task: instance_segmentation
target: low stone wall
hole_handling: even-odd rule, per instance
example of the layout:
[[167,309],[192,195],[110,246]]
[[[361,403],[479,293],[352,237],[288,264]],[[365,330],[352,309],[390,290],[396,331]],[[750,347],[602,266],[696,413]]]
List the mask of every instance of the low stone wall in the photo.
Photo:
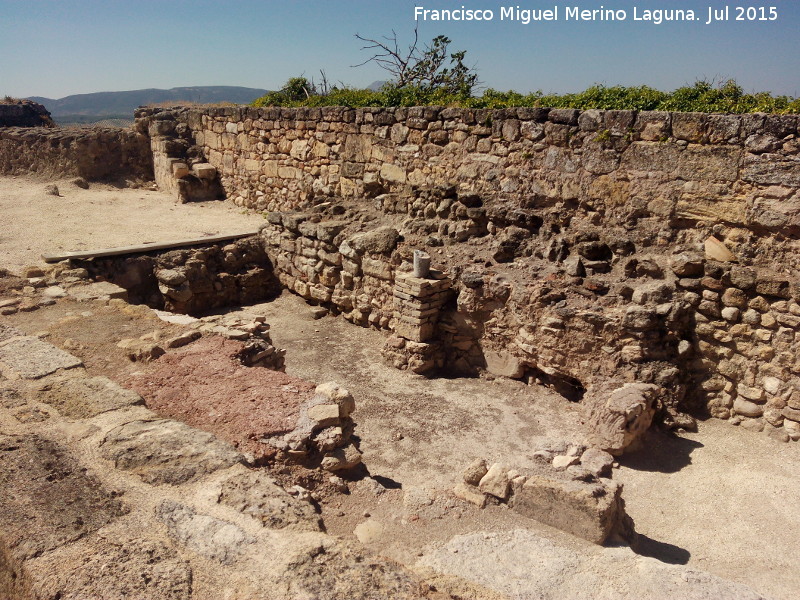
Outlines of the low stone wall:
[[168,251],[158,251],[132,256],[121,256],[72,261],[75,266],[86,269],[89,277],[106,279],[128,291],[128,297],[131,302],[180,313],[196,315],[221,307],[251,304],[270,299],[280,294],[280,285],[273,273],[272,265],[262,243],[254,237],[245,238],[223,245],[218,244]]
[[105,128],[29,128],[8,127],[0,129],[0,175],[17,175],[33,173],[49,177],[83,177],[90,180],[137,181],[153,179],[153,161],[148,138],[129,129]]

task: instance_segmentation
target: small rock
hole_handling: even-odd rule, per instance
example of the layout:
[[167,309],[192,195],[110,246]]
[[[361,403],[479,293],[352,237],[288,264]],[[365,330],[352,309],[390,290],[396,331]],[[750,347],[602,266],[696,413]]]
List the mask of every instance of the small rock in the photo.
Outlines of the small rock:
[[349,445],[345,448],[339,448],[331,452],[327,453],[321,462],[321,468],[327,471],[332,472],[349,469],[354,467],[361,463],[362,457],[360,451],[352,445]]
[[324,317],[329,313],[328,309],[321,307],[317,307],[312,309],[311,313],[314,320],[318,320]]
[[88,189],[89,187],[89,183],[82,177],[78,177],[70,181],[73,185],[82,189]]
[[711,236],[705,240],[705,255],[707,259],[714,260],[721,262],[734,262],[737,260],[735,255],[725,246],[725,244],[713,236]]
[[60,196],[60,194],[59,190],[57,186],[53,184],[52,184],[45,186],[44,190],[46,194],[56,196]]
[[566,456],[560,455],[553,458],[552,465],[555,469],[559,470],[563,470],[570,466],[578,463],[580,459],[576,456]]
[[465,483],[476,486],[480,483],[481,479],[487,474],[488,470],[485,460],[481,459],[475,459],[463,472],[463,479]]
[[503,500],[508,499],[509,489],[508,468],[498,463],[494,463],[489,469],[486,474],[480,481],[478,486],[481,491]]
[[474,486],[463,483],[459,483],[454,489],[453,492],[456,497],[473,504],[480,508],[484,508],[486,504],[486,495]]
[[607,477],[611,475],[612,467],[614,460],[613,456],[609,453],[596,448],[588,448],[583,454],[580,460],[580,464],[598,477]]
[[320,404],[307,408],[307,416],[319,425],[325,427],[339,423],[339,406],[335,404]]
[[45,297],[52,298],[61,298],[67,296],[66,290],[59,286],[51,286],[44,289],[42,293]]
[[370,543],[379,540],[385,529],[381,523],[372,519],[370,519],[362,523],[355,527],[354,533],[360,542],[364,544]]

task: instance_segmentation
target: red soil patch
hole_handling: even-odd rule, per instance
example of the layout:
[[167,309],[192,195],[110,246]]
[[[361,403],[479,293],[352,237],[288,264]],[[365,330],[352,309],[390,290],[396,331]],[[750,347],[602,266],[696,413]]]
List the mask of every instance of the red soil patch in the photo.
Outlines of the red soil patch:
[[171,417],[213,434],[233,444],[243,452],[250,452],[257,458],[274,454],[274,448],[257,440],[265,436],[278,435],[293,430],[296,424],[300,406],[313,392],[316,385],[283,373],[257,367],[245,367],[232,357],[244,347],[242,343],[210,335],[180,350],[172,351],[158,359],[146,373],[133,376],[125,383],[144,398],[148,407],[161,415]]

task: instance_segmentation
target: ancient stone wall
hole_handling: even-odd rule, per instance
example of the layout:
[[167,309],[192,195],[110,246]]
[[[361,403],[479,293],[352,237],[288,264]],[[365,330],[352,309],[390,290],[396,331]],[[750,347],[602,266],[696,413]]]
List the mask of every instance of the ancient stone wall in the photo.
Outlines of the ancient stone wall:
[[50,177],[83,177],[90,180],[153,180],[153,161],[148,138],[129,129],[111,128],[30,128],[8,127],[0,129],[0,174],[7,175],[34,173]]
[[[273,210],[291,209],[320,196],[360,197],[456,184],[460,193],[514,195],[532,202],[562,202],[587,206],[622,220],[655,217],[678,225],[700,221],[715,221],[774,232],[800,226],[794,211],[787,211],[785,200],[796,195],[800,181],[797,166],[799,148],[797,116],[708,114],[527,108],[480,110],[435,107],[350,109],[339,107],[311,108],[227,108],[166,110],[179,122],[188,126],[204,157],[218,170],[228,198],[245,207]],[[136,116],[145,122],[163,117],[163,109],[140,109]]]
[[[140,109],[136,126],[179,131],[188,157],[213,165],[229,199],[242,206],[263,210],[304,210],[337,201],[371,206],[371,218],[391,222],[408,242],[382,255],[359,255],[334,234],[317,237],[316,230],[332,218],[271,214],[271,225],[263,233],[283,284],[312,301],[334,306],[354,322],[396,330],[395,274],[407,269],[411,250],[471,244],[489,246],[485,264],[453,257],[440,264],[454,281],[456,304],[441,312],[434,339],[418,340],[402,336],[392,341],[384,353],[395,364],[424,372],[441,363],[466,374],[483,368],[506,376],[529,377],[573,388],[578,398],[585,386],[610,378],[664,385],[683,403],[685,393],[716,416],[755,419],[754,427],[781,425],[795,409],[787,403],[798,380],[785,355],[762,347],[784,339],[784,354],[795,351],[794,333],[791,294],[798,279],[797,236],[800,231],[800,148],[798,116],[701,114],[531,108],[480,110],[433,107],[356,109],[328,108]],[[704,241],[714,235],[732,256],[702,255],[698,264],[670,268],[670,256],[702,250]],[[754,282],[746,289],[725,279],[733,263],[753,270]],[[779,281],[780,294],[756,291],[768,281]],[[774,330],[755,322],[760,307]],[[514,275],[513,267],[530,268],[529,280]]]
[[11,100],[0,101],[0,127],[54,127],[55,125],[49,112],[44,106],[38,103],[28,100],[11,99]]

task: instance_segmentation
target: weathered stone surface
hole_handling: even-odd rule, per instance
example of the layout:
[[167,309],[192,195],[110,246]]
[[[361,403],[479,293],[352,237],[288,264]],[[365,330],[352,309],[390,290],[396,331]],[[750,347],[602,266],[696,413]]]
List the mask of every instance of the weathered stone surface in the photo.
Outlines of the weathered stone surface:
[[9,379],[38,379],[62,369],[70,369],[83,365],[82,361],[76,357],[58,348],[35,337],[15,337],[0,343],[0,374]]
[[281,529],[305,531],[319,531],[321,527],[321,520],[310,503],[290,495],[265,473],[250,472],[232,477],[223,482],[218,499],[219,503],[229,506],[260,521],[264,526],[273,529]]
[[739,397],[734,400],[733,408],[735,413],[748,417],[754,418],[759,417],[763,414],[764,410],[762,406],[744,398]]
[[246,546],[255,542],[254,538],[245,533],[242,529],[235,525],[206,515],[198,514],[190,507],[171,501],[164,501],[156,508],[156,514],[159,519],[166,524],[169,534],[175,541],[189,549],[205,557],[225,565],[232,565],[245,550]]
[[581,466],[588,470],[598,477],[610,477],[614,460],[614,458],[610,453],[594,448],[589,448],[581,455],[580,462]]
[[0,502],[0,542],[17,562],[62,546],[102,527],[127,511],[124,504],[81,467],[63,446],[38,435],[0,436]]
[[722,262],[732,262],[736,261],[736,256],[727,248],[723,242],[712,236],[705,240],[705,250],[706,258]]
[[653,558],[637,555],[628,548],[568,547],[528,529],[517,529],[509,531],[479,532],[455,536],[444,543],[429,548],[418,564],[438,572],[465,578],[504,598],[525,599],[541,598],[560,599],[599,598],[621,600],[659,599],[704,600],[711,598],[731,600],[765,600],[763,596],[748,586],[719,578],[706,572],[680,565],[668,564]]
[[86,301],[100,299],[113,299],[117,298],[125,300],[128,300],[128,293],[126,289],[109,282],[97,282],[73,287],[68,290],[69,295],[79,301]]
[[592,444],[616,456],[621,454],[649,428],[653,418],[655,399],[661,388],[652,384],[630,383],[608,393],[596,391],[583,400],[589,407],[589,426],[592,432]]
[[473,504],[479,508],[485,508],[487,500],[486,495],[475,486],[467,483],[459,483],[454,488],[453,493],[457,498]]
[[524,371],[524,365],[519,358],[509,353],[503,352],[497,352],[485,349],[484,354],[488,372],[494,375],[512,378],[517,378],[522,376]]
[[38,598],[58,598],[62,600],[85,600],[91,598],[146,598],[150,600],[189,600],[192,596],[192,570],[188,562],[179,557],[175,550],[158,541],[142,538],[116,538],[110,539],[99,536],[92,536],[72,547],[48,554],[34,562],[25,565],[30,578],[36,582],[32,587]]
[[539,476],[531,476],[514,496],[513,509],[519,513],[597,544],[603,544],[614,530],[624,528],[627,517],[621,496],[622,486],[616,483],[588,483],[571,480],[560,480]]
[[320,466],[325,470],[333,472],[350,469],[361,463],[362,457],[361,453],[354,445],[349,445],[343,448],[339,448],[327,453],[322,460]]
[[156,419],[151,421],[138,420],[114,428],[103,439],[100,449],[102,455],[113,462],[117,468],[137,474],[145,483],[160,484],[165,483],[175,485],[196,479],[214,471],[229,467],[243,459],[231,446],[218,440],[210,434],[192,428],[180,422],[166,419]]
[[102,413],[134,405],[143,405],[144,401],[137,393],[123,388],[114,382],[103,376],[91,377],[76,377],[60,376],[54,378],[50,378],[35,386],[36,399],[54,407],[65,417],[76,419],[81,419],[95,416]]
[[387,254],[394,250],[400,238],[399,232],[393,227],[388,226],[378,228],[371,231],[353,236],[347,242],[359,255],[367,252],[379,254]]

